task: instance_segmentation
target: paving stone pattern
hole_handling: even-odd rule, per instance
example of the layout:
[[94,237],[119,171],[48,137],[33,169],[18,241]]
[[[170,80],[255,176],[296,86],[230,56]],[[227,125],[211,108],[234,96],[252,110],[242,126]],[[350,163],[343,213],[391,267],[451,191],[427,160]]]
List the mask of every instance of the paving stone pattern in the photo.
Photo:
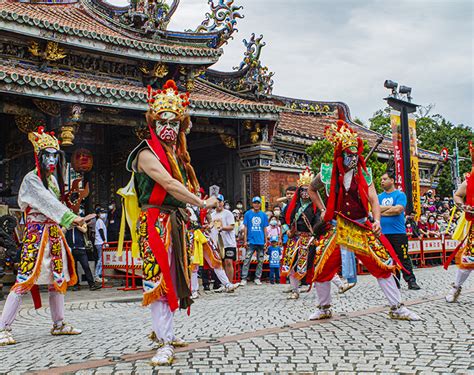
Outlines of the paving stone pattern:
[[[113,374],[237,373],[364,373],[400,373],[433,372],[474,374],[472,319],[474,293],[463,293],[459,303],[447,304],[442,300],[429,300],[432,296],[446,293],[454,276],[455,266],[446,271],[440,268],[416,270],[418,280],[423,289],[419,291],[410,291],[402,284],[402,293],[405,300],[427,298],[426,302],[410,307],[424,318],[423,322],[392,321],[387,318],[386,312],[366,313],[369,308],[386,305],[386,301],[374,278],[367,276],[360,277],[358,285],[342,296],[332,292],[335,315],[358,311],[362,315],[274,333],[261,333],[257,336],[178,353],[172,367],[155,369],[149,365],[149,360],[118,361],[114,365],[79,371],[79,374]],[[16,374],[148,351],[155,347],[146,337],[151,330],[150,312],[138,302],[123,301],[123,292],[101,291],[90,295],[95,298],[103,293],[105,300],[89,301],[68,292],[66,319],[83,330],[82,336],[54,337],[49,334],[50,324],[49,308],[36,310],[26,303],[12,328],[18,345],[0,348],[0,374],[7,373]],[[251,283],[232,294],[208,294],[197,300],[189,317],[183,312],[176,314],[176,333],[189,342],[202,341],[283,326],[307,319],[315,305],[314,293],[306,293],[297,301],[288,301],[282,291],[288,286],[280,285],[268,285],[256,286]],[[466,291],[474,286],[474,279],[470,278],[464,286]],[[120,297],[122,301],[113,302],[109,300]],[[127,296],[138,297],[140,293],[136,292]]]

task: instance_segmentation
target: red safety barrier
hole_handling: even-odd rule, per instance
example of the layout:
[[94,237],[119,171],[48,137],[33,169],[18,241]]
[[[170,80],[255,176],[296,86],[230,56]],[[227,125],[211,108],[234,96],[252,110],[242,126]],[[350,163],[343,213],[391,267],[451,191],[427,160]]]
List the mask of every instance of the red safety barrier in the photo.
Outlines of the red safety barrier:
[[[114,286],[106,285],[105,278],[116,279],[124,279],[124,287],[116,288],[119,290],[128,291],[142,289],[137,284],[136,280],[142,278],[142,276],[136,274],[136,270],[141,269],[141,259],[134,259],[131,254],[131,241],[124,241],[122,256],[117,256],[118,242],[110,242],[103,244],[108,246],[102,248],[102,288],[111,288]],[[112,274],[106,274],[106,270],[114,270],[119,272]]]

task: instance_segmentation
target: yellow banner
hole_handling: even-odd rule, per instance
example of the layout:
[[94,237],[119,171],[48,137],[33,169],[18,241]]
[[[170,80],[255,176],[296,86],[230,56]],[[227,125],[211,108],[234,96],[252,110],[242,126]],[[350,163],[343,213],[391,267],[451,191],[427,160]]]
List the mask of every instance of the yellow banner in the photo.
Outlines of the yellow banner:
[[365,230],[354,224],[338,216],[337,219],[336,231],[337,231],[336,243],[345,247],[355,252],[368,253],[369,248],[367,235]]
[[409,114],[409,125],[410,145],[411,165],[410,165],[412,181],[412,189],[413,205],[415,220],[418,220],[421,215],[420,183],[419,164],[419,159],[417,145],[416,124],[416,120],[413,114]]

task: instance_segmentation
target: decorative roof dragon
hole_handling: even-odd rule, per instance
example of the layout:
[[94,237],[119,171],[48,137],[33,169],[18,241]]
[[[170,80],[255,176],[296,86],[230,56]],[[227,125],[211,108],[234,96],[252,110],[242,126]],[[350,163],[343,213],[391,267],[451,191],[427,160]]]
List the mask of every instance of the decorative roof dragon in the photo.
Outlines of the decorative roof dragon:
[[234,5],[234,0],[216,0],[219,2],[214,6],[214,0],[207,0],[211,8],[211,12],[206,13],[205,20],[193,31],[196,33],[212,33],[216,32],[216,37],[213,41],[211,47],[219,47],[227,43],[229,39],[233,38],[232,34],[239,29],[235,28],[238,18],[243,18],[245,17],[238,12],[244,7]]

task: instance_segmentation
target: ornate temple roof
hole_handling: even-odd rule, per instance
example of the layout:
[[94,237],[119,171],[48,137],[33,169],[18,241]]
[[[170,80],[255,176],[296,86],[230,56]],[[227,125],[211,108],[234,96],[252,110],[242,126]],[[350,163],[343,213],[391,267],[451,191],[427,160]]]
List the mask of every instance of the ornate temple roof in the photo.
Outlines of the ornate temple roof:
[[[81,75],[76,75],[65,72],[43,72],[36,69],[29,69],[23,66],[15,66],[0,64],[0,91],[11,94],[15,93],[21,95],[68,101],[79,102],[85,105],[99,105],[136,110],[147,110],[146,89],[142,85],[102,78],[99,80]],[[271,104],[252,101],[221,91],[198,79],[191,97],[191,114],[199,115],[243,118],[250,119],[254,118],[274,120],[278,118],[279,108]]]
[[[243,17],[237,12],[240,8],[233,5],[233,1],[219,0],[217,7],[210,1],[211,11],[206,18],[194,31],[175,32],[166,30],[168,19],[155,25],[151,23],[152,16],[157,17],[156,13],[158,5],[151,1],[137,0],[131,7],[117,8],[99,0],[80,0],[76,1],[58,0],[54,2],[0,0],[0,29],[29,37],[33,37],[100,51],[112,54],[126,54],[132,57],[156,61],[193,63],[210,65],[216,62],[222,53],[221,46],[231,38],[235,28],[236,19]],[[176,8],[178,1],[174,0],[169,10]],[[140,5],[144,6],[139,9],[131,9]],[[223,21],[219,19],[221,15],[225,16]],[[144,25],[139,22],[148,20]],[[154,5],[153,9],[145,8]]]

